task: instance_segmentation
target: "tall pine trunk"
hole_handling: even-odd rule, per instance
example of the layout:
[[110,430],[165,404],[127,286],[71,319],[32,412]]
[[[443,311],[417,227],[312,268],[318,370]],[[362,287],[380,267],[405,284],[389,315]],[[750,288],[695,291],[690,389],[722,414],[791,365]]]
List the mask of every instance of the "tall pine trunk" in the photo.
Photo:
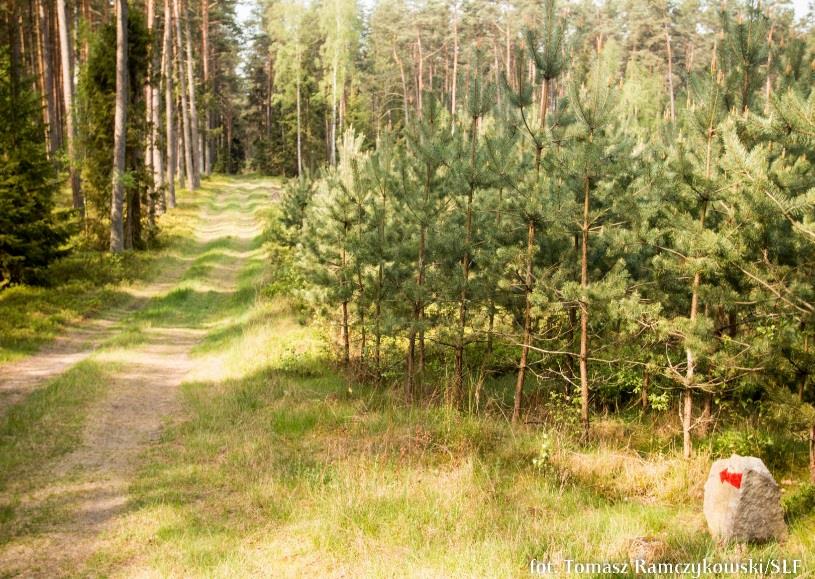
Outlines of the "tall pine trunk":
[[529,219],[527,228],[526,268],[524,282],[525,303],[524,312],[524,320],[521,355],[515,389],[512,419],[512,423],[517,423],[520,417],[525,380],[528,364],[528,356],[531,340],[532,323],[531,318],[531,301],[532,287],[534,282],[533,269],[535,238],[535,220]]
[[173,0],[174,6],[175,36],[176,68],[180,89],[183,147],[187,188],[190,190],[195,190],[194,171],[192,170],[193,164],[193,154],[191,132],[191,123],[187,93],[187,85],[184,79],[184,61],[182,35],[182,29],[180,21],[180,0]]
[[204,130],[202,134],[203,152],[203,175],[211,175],[212,167],[211,142],[209,132],[212,127],[212,117],[211,106],[208,99],[211,94],[210,79],[210,60],[209,37],[210,17],[209,13],[210,9],[210,4],[209,0],[204,0],[201,2],[202,10],[202,22],[201,26],[202,40],[202,59],[203,89],[205,97],[205,111]]
[[[336,143],[337,127],[337,119],[338,115],[337,108],[338,78],[339,58],[338,51],[339,49],[335,40],[334,52],[332,60],[332,84],[331,107],[330,147],[330,164],[335,167],[337,160],[336,155],[337,147]],[[340,19],[338,7],[335,5],[334,9],[335,15],[335,21],[337,38],[339,38]]]
[[188,88],[187,92],[189,101],[189,117],[192,163],[191,168],[193,189],[200,187],[200,172],[203,165],[201,151],[200,134],[198,118],[193,56],[191,38],[189,27],[189,20],[187,17],[187,11],[185,10],[183,19],[186,49],[186,67]]
[[453,55],[451,101],[452,132],[455,132],[455,120],[457,101],[457,88],[459,45],[458,22],[458,15],[457,13],[453,15]]
[[303,169],[302,154],[302,131],[301,108],[301,61],[300,48],[298,43],[296,58],[297,58],[296,98],[297,136],[297,173],[298,177],[302,176]]
[[386,236],[387,200],[387,190],[383,186],[381,189],[381,199],[382,205],[381,214],[378,225],[379,251],[380,251],[377,275],[377,285],[375,311],[376,318],[375,333],[375,348],[374,355],[376,378],[377,385],[381,382],[382,375],[381,354],[382,326],[382,302],[384,298],[385,261],[382,252],[386,245]]
[[155,0],[148,0],[147,7],[147,24],[151,39],[151,55],[148,78],[145,88],[148,135],[148,140],[145,153],[147,165],[152,169],[153,189],[148,199],[148,215],[151,229],[155,227],[156,204],[159,198],[159,193],[163,188],[163,179],[164,175],[162,157],[158,146],[160,121],[159,77],[160,65],[158,44],[153,36],[156,28],[156,21]]
[[175,127],[174,112],[175,102],[174,97],[173,68],[172,12],[170,6],[170,0],[164,0],[164,26],[162,60],[162,66],[165,85],[165,115],[167,172],[166,185],[166,202],[169,208],[175,208],[176,204],[175,187],[175,177],[177,166],[177,136]]
[[68,25],[68,16],[66,6],[66,0],[57,0],[57,12],[58,20],[64,106],[65,110],[65,133],[73,207],[81,212],[83,218],[85,209],[77,163],[74,104],[73,69],[72,50]]
[[[683,457],[690,458],[692,451],[692,441],[691,437],[692,425],[693,403],[693,392],[695,377],[695,367],[696,363],[693,350],[688,346],[686,349],[686,370],[684,394],[682,422],[683,436]],[[689,318],[692,328],[698,317],[698,305],[699,289],[701,281],[701,272],[696,272],[693,277]],[[704,207],[700,221],[704,221]]]
[[[157,190],[163,195],[164,187],[164,175],[163,158],[160,147],[161,112],[160,97],[160,56],[157,43],[154,39],[152,43],[151,82],[151,118],[150,133],[152,160],[154,175],[154,184]],[[150,0],[152,16],[155,31],[156,16],[155,0]],[[160,207],[166,207],[163,202]]]
[[[349,311],[349,300],[344,298],[341,305],[342,315],[341,325],[343,348],[343,366],[347,368],[350,364],[350,334]],[[343,245],[341,257],[342,279],[341,283],[344,288],[348,282],[346,276],[346,272],[348,265],[348,256],[346,251],[349,229],[347,222],[344,226],[343,237]]]
[[469,284],[472,255],[471,249],[473,234],[473,206],[475,191],[475,180],[477,156],[478,124],[479,117],[475,115],[471,119],[471,141],[470,162],[471,178],[467,194],[467,201],[465,219],[465,251],[462,261],[462,287],[460,299],[458,333],[455,349],[455,371],[454,380],[453,403],[458,404],[462,400],[464,381],[464,351],[466,344],[466,328],[468,312]]
[[668,63],[667,77],[670,108],[670,119],[672,123],[675,122],[675,94],[673,78],[673,58],[671,38],[668,24],[666,22],[665,31],[665,35]]
[[116,0],[116,30],[117,34],[116,55],[116,90],[114,128],[114,152],[110,236],[110,251],[115,252],[120,252],[124,250],[123,208],[125,193],[123,177],[125,172],[126,133],[128,92],[127,45],[127,0]]
[[[695,379],[695,372],[696,362],[693,350],[687,346],[686,351],[686,374],[685,378],[682,420],[683,440],[683,455],[686,459],[691,457],[692,451],[692,439],[693,391]],[[689,317],[691,327],[692,329],[698,317],[699,299],[699,290],[701,283],[701,272],[697,271],[694,275],[691,287],[691,300]],[[713,127],[709,127],[707,133],[705,176],[706,180],[710,180],[712,157],[712,144],[714,133]],[[699,219],[700,225],[704,230],[707,207],[707,200],[703,200],[701,207]]]
[[42,87],[45,104],[44,114],[46,125],[49,155],[52,159],[59,144],[58,124],[53,83],[52,54],[51,50],[52,46],[49,17],[50,12],[47,8],[44,0],[37,0],[36,4],[37,12],[37,20],[40,42],[40,72],[42,79]]
[[809,455],[810,477],[812,483],[815,483],[815,423],[810,427],[809,438]]

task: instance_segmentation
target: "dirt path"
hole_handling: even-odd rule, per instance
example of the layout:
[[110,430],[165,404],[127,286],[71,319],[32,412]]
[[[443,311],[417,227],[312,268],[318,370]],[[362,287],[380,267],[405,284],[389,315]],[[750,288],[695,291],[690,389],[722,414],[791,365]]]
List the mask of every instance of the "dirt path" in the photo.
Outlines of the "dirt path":
[[[140,344],[129,348],[94,351],[92,347],[78,347],[77,351],[60,353],[54,349],[3,369],[17,374],[3,380],[7,390],[15,388],[17,399],[47,379],[65,370],[77,360],[93,355],[95,359],[116,364],[108,395],[91,410],[81,446],[48,467],[48,485],[22,496],[20,509],[31,512],[49,512],[49,525],[40,533],[20,537],[0,548],[0,575],[47,577],[72,575],[96,549],[100,535],[126,507],[128,486],[143,450],[158,437],[167,420],[179,417],[179,387],[194,364],[190,351],[207,331],[205,327],[162,325],[143,329]],[[196,235],[202,246],[213,241],[226,240],[230,247],[230,257],[215,265],[206,275],[205,283],[223,294],[235,293],[237,278],[251,252],[250,242],[262,229],[247,207],[247,189],[236,185],[226,187],[216,206],[200,223]],[[97,346],[120,329],[114,319],[106,318],[99,331],[91,333],[86,340]],[[162,299],[175,285],[165,277],[162,283],[151,285],[152,299]],[[71,336],[66,343],[79,343],[84,338]],[[171,274],[177,282],[183,275],[183,270]]]
[[[118,333],[122,321],[145,306],[151,299],[167,294],[179,281],[189,266],[188,262],[180,261],[169,267],[165,267],[152,282],[137,284],[126,289],[131,296],[125,303],[83,320],[81,325],[74,326],[32,355],[0,367],[0,418],[12,406],[26,398],[31,392],[90,356],[106,341]],[[208,223],[211,209],[205,208],[199,222]]]

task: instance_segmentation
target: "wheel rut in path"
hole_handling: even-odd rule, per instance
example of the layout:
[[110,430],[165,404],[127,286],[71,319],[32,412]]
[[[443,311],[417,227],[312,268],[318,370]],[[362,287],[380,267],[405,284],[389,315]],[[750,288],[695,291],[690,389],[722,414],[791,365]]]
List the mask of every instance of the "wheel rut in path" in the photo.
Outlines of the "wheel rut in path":
[[[113,370],[107,396],[90,410],[81,444],[77,449],[47,466],[46,483],[32,492],[21,491],[19,509],[52,513],[47,524],[35,534],[17,536],[0,549],[0,575],[44,577],[73,575],[99,546],[100,536],[126,508],[129,486],[139,462],[138,458],[148,445],[158,440],[164,424],[180,415],[179,386],[195,363],[190,353],[207,331],[203,324],[164,323],[159,327],[146,327],[139,345],[123,349],[99,350],[92,359],[110,363]],[[229,246],[229,259],[212,267],[202,281],[222,295],[235,294],[238,276],[253,252],[251,242],[263,229],[247,208],[247,188],[226,184],[221,202],[222,211],[213,210],[207,219],[202,219],[196,235],[203,245],[224,239]],[[152,299],[160,299],[169,292],[168,288]],[[43,364],[52,358],[42,357]]]

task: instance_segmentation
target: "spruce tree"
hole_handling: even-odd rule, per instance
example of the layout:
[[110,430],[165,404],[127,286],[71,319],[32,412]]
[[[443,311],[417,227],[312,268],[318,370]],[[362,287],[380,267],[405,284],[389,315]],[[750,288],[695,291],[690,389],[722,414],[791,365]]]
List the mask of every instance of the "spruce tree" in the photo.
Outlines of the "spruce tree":
[[24,82],[19,70],[12,70],[14,64],[6,46],[0,48],[0,289],[15,283],[45,282],[44,269],[53,261],[65,253],[64,245],[68,236],[66,216],[54,211],[54,197],[59,185],[54,167],[48,158],[44,134],[40,121],[39,96],[29,90],[30,83]]

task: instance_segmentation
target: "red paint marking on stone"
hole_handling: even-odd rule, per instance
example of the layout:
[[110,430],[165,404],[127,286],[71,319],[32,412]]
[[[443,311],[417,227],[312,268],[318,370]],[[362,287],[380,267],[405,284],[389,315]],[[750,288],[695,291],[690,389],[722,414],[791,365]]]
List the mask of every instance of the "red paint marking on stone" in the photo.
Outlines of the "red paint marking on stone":
[[733,486],[738,489],[741,485],[743,473],[730,473],[726,468],[720,472],[720,480],[722,484],[726,482],[730,483]]

